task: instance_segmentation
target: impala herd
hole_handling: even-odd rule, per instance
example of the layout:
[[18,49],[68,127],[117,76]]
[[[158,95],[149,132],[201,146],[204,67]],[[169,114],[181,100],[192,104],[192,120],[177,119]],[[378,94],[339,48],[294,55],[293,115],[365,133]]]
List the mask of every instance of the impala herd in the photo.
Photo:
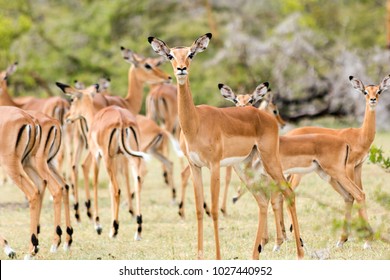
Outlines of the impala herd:
[[[78,171],[80,161],[84,178],[87,216],[92,219],[98,235],[102,232],[99,215],[98,177],[101,160],[110,180],[111,216],[110,237],[115,237],[119,232],[120,177],[124,177],[129,214],[136,217],[137,227],[133,239],[141,241],[142,227],[141,189],[151,155],[160,162],[165,182],[171,189],[172,201],[176,200],[171,147],[179,158],[184,154],[189,164],[181,163],[181,199],[179,205],[179,215],[184,218],[185,189],[190,175],[193,181],[197,223],[197,258],[204,259],[203,234],[203,220],[204,210],[213,219],[216,259],[221,259],[219,240],[219,209],[226,216],[227,193],[233,169],[246,188],[239,190],[232,202],[235,202],[249,189],[258,205],[258,227],[251,257],[257,260],[268,240],[267,211],[270,200],[274,214],[276,233],[274,251],[279,250],[286,237],[283,205],[285,201],[295,240],[298,260],[304,258],[304,244],[300,234],[294,190],[298,185],[303,174],[315,172],[341,195],[345,203],[344,227],[336,245],[341,247],[347,241],[350,231],[352,206],[355,199],[359,206],[358,210],[366,236],[364,248],[369,248],[374,233],[369,224],[362,181],[362,166],[375,137],[375,110],[381,93],[390,86],[390,76],[386,76],[379,85],[366,86],[359,80],[351,76],[350,81],[354,88],[366,97],[366,109],[363,124],[360,128],[332,129],[316,127],[299,127],[280,137],[278,127],[286,125],[272,101],[272,94],[267,82],[259,84],[252,94],[236,95],[230,87],[224,84],[218,84],[222,96],[237,106],[221,108],[204,105],[194,106],[189,79],[190,67],[195,56],[207,48],[212,35],[208,33],[198,38],[190,47],[170,47],[157,37],[148,37],[149,43],[160,58],[146,58],[121,46],[122,58],[130,64],[128,75],[128,92],[125,98],[113,95],[109,92],[109,79],[87,87],[80,81],[75,81],[74,85],[56,82],[57,86],[70,98],[70,102],[60,97],[41,99],[30,97],[12,98],[8,91],[7,78],[16,71],[16,62],[0,73],[0,148],[0,163],[4,171],[23,192],[28,201],[30,210],[30,227],[29,250],[26,259],[34,257],[39,249],[40,215],[45,189],[48,188],[53,199],[54,213],[54,234],[51,252],[55,252],[60,245],[63,232],[61,211],[65,211],[65,251],[71,247],[73,235],[69,201],[69,191],[74,195],[73,209],[76,220],[80,221]],[[210,169],[210,183],[211,201],[210,208],[204,198],[202,167]],[[172,78],[158,67],[165,60],[170,60],[178,86],[171,85]],[[219,207],[221,167],[227,167],[222,206]],[[0,243],[8,257],[13,258],[17,254],[0,234]],[[140,115],[145,84],[150,85],[150,92],[146,99],[146,116]],[[89,174],[93,167],[93,200],[89,192]],[[130,172],[134,183],[130,184]],[[132,202],[135,196],[135,208]]]

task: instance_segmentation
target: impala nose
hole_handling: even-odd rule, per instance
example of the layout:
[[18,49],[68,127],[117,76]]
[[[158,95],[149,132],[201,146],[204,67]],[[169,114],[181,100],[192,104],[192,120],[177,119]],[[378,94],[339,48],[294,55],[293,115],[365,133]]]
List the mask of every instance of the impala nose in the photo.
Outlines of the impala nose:
[[187,70],[186,72],[187,68],[185,67],[181,67],[183,68],[177,67],[177,74],[180,75],[186,75],[187,74]]

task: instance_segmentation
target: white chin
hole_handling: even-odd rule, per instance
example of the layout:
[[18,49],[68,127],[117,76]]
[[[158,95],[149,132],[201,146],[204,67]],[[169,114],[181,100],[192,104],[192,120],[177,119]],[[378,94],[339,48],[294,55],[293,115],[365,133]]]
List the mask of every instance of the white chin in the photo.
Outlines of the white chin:
[[180,85],[184,85],[186,80],[186,76],[180,77],[179,76],[177,77],[177,81]]
[[370,105],[370,111],[375,111],[376,107],[376,104],[372,105]]

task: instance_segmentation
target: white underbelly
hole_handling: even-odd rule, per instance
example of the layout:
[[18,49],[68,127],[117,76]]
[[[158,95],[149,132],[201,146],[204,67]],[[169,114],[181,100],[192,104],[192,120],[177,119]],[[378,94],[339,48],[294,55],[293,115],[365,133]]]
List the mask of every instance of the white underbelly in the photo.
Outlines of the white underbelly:
[[294,174],[307,174],[317,170],[319,167],[319,166],[316,161],[315,163],[314,160],[311,165],[307,167],[296,167],[285,170],[283,170],[283,172],[285,175]]
[[[222,167],[231,166],[239,163],[245,160],[248,156],[244,156],[240,157],[233,157],[225,158],[220,161],[220,166]],[[203,161],[202,160],[197,152],[190,152],[188,153],[189,159],[194,165],[195,165],[199,167],[203,167],[207,165],[207,163]]]
[[202,161],[199,155],[195,152],[189,152],[188,155],[189,160],[195,165],[199,167],[202,167],[206,165],[206,163]]
[[245,160],[248,156],[243,156],[245,157],[234,157],[226,158],[222,160],[221,159],[220,166],[222,167],[231,166],[239,163]]

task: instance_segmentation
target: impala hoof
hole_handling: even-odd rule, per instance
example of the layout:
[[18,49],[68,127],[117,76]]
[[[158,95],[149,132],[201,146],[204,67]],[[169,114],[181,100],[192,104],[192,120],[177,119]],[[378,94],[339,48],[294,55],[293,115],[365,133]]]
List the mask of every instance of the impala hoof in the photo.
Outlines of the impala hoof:
[[280,245],[274,245],[273,250],[273,252],[279,252],[281,247]]
[[103,230],[101,225],[95,225],[95,229],[98,235],[102,235],[101,234]]
[[134,240],[137,241],[141,241],[142,239],[140,235],[139,235],[137,231],[134,236]]
[[26,254],[24,257],[24,260],[33,260],[34,258],[34,256],[30,254]]
[[56,253],[57,251],[58,246],[53,244],[50,249],[51,254],[52,253]]
[[336,243],[336,247],[338,248],[342,248],[345,242],[341,241],[339,241]]
[[13,259],[16,257],[16,253],[10,246],[6,245],[6,247],[4,249],[5,254],[10,258]]
[[63,250],[66,252],[68,252],[69,251],[71,246],[70,245],[69,243],[65,242],[63,246]]
[[363,246],[363,249],[366,250],[371,249],[371,246],[369,242],[367,241],[366,241]]

